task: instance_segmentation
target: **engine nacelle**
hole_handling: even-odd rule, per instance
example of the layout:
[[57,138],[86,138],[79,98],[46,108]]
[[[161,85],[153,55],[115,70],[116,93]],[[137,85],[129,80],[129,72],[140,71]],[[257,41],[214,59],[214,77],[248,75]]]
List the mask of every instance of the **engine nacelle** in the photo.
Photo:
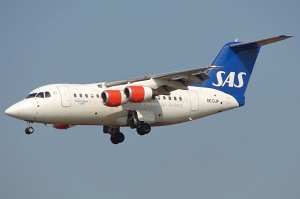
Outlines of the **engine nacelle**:
[[119,90],[106,90],[101,93],[101,95],[102,101],[104,105],[111,107],[115,107],[119,106],[123,103],[125,102],[123,95],[122,97],[122,92]]
[[68,124],[53,124],[52,127],[57,129],[64,130],[62,129],[67,129],[72,127],[72,125]]
[[153,91],[152,89],[148,87],[138,86],[129,86],[124,89],[124,95],[126,100],[130,102],[136,103],[143,102],[143,101],[151,99],[153,96]]

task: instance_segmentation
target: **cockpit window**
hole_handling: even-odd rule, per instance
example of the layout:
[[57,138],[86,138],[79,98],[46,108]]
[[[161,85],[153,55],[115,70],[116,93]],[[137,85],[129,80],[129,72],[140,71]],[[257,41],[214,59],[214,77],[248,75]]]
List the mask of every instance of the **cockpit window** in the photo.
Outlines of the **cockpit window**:
[[26,99],[35,97],[37,93],[30,93],[26,98]]
[[51,97],[51,96],[50,92],[46,91],[48,92],[45,92],[45,97],[47,98]]
[[51,96],[50,92],[46,91],[47,92],[32,93],[29,94],[26,98],[26,99],[31,98],[35,98],[33,97],[40,98],[47,98],[51,97]]
[[38,98],[44,98],[44,92],[40,92],[35,96]]

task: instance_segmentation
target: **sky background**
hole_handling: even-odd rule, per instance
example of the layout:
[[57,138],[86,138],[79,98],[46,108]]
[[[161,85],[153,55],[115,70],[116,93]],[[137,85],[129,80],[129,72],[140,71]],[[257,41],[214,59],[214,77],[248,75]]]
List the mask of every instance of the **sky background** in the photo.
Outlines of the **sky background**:
[[[67,1],[63,0],[45,1],[29,1],[0,0],[0,81],[1,85],[0,178],[0,198],[6,199],[25,198],[35,199],[70,198],[74,199],[87,198],[180,198],[265,199],[300,198],[300,94],[299,90],[300,34],[300,1],[263,1],[259,0],[245,1],[179,1],[175,0],[129,1]],[[241,41],[251,41],[282,34],[290,34],[296,37],[263,47],[257,60],[246,94],[246,103],[244,107],[190,122],[171,126],[153,128],[150,134],[142,137],[129,128],[121,128],[126,137],[125,143],[117,145],[110,144],[109,135],[102,134],[102,126],[79,126],[66,130],[57,130],[48,125],[34,124],[35,132],[29,136],[23,133],[27,123],[9,117],[4,114],[5,109],[23,98],[33,89],[43,85],[54,83],[92,83],[130,78],[188,69],[210,65],[221,48],[224,44],[237,38]]]

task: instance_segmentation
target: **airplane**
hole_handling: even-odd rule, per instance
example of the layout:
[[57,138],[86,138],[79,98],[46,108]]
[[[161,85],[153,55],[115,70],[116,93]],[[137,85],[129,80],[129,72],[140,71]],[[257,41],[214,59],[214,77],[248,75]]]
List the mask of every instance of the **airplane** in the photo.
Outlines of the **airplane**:
[[4,110],[7,115],[27,122],[26,134],[32,134],[34,130],[31,123],[51,124],[55,129],[67,129],[77,125],[103,125],[103,132],[110,135],[110,139],[113,144],[118,144],[123,142],[125,138],[124,134],[120,132],[120,127],[129,127],[136,130],[139,135],[145,135],[149,133],[152,127],[171,125],[190,121],[207,116],[240,107],[245,105],[245,92],[259,52],[262,46],[292,37],[292,35],[282,35],[244,43],[236,41],[225,44],[211,65],[206,67],[149,76],[125,80],[87,84],[54,84],[42,86],[31,91],[26,98]]

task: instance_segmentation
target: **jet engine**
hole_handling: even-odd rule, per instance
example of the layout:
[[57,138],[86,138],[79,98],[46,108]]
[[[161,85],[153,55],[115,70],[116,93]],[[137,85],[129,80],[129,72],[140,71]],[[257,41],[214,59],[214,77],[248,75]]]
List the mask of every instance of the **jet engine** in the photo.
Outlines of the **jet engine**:
[[111,107],[115,107],[119,106],[123,103],[125,102],[124,97],[123,99],[122,92],[119,90],[106,90],[101,93],[101,95],[102,101],[104,105]]
[[133,103],[137,103],[142,102],[146,100],[151,99],[153,96],[153,91],[152,89],[148,87],[138,86],[129,86],[124,89],[124,95],[126,100]]
[[53,124],[52,127],[57,129],[64,130],[62,129],[67,129],[72,127],[72,125],[68,124]]

